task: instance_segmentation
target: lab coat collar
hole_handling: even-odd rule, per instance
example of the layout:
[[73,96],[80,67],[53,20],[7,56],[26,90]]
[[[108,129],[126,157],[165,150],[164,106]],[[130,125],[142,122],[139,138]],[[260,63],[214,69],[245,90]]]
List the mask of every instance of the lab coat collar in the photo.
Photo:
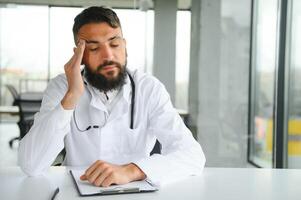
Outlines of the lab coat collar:
[[89,94],[91,95],[90,106],[94,107],[98,109],[108,113],[107,109],[103,102],[101,101],[100,92],[100,91],[91,85],[87,80],[85,76],[83,76],[83,80],[86,88],[87,89]]
[[[127,74],[126,78],[125,82],[126,81],[122,88],[123,96],[124,100],[129,104],[130,104],[132,91],[131,82],[129,78],[129,74],[128,76]],[[127,73],[130,74],[130,72]]]
[[[90,85],[85,76],[83,76],[83,80],[85,85],[87,89],[91,95],[91,100],[90,105],[96,108],[104,111],[107,112],[107,109],[103,102],[101,101],[100,92],[100,91],[91,85]],[[132,91],[131,82],[128,75],[126,77],[125,83],[120,90],[121,90],[123,98],[124,99],[126,104],[128,105],[130,104]],[[131,74],[130,72],[127,73]],[[128,107],[127,105],[126,107]],[[116,99],[116,96],[115,97]]]

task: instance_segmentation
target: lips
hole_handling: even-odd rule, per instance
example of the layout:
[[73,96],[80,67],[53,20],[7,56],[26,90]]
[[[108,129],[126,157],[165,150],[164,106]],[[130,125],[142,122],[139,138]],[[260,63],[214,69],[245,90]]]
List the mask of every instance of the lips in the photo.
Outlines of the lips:
[[114,65],[109,65],[102,67],[102,70],[106,70],[105,71],[114,69],[116,66]]
[[97,71],[110,71],[116,68],[117,68],[121,69],[121,65],[117,62],[111,61],[107,61],[105,62],[101,65],[97,67]]

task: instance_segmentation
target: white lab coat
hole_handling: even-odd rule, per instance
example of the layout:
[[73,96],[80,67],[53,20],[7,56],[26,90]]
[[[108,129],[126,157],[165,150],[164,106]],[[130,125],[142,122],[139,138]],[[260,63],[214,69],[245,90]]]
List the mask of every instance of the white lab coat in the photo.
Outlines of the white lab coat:
[[[65,147],[66,153],[64,164],[68,166],[89,166],[97,160],[101,160],[116,164],[135,163],[146,175],[149,180],[155,184],[159,185],[191,175],[200,174],[205,164],[205,158],[201,146],[193,138],[191,132],[187,129],[178,113],[173,107],[165,87],[155,77],[136,71],[130,72],[134,80],[136,89],[134,120],[134,129],[130,129],[131,97],[131,84],[129,78],[115,98],[116,102],[109,112],[107,108],[101,100],[99,91],[88,84],[85,87],[85,91],[74,110],[64,110],[60,103],[67,90],[66,76],[62,74],[53,79],[49,84],[44,95],[40,112],[36,114],[33,126],[20,143],[18,161],[24,172],[31,176],[39,175],[49,168],[60,151]],[[157,138],[162,146],[161,154],[149,155],[154,145]],[[81,133],[78,129],[85,129],[90,125],[97,125],[101,128],[93,128]],[[77,123],[76,127],[74,115]]]

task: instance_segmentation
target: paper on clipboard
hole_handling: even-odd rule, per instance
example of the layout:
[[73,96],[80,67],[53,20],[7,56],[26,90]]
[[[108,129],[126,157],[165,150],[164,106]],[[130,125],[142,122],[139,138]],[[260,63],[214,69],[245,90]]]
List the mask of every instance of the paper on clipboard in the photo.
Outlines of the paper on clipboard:
[[83,170],[70,170],[70,173],[73,179],[78,191],[81,196],[104,195],[115,194],[133,193],[146,192],[150,192],[155,191],[158,189],[156,188],[146,181],[136,181],[121,185],[115,185],[107,187],[98,187],[93,185],[86,181],[82,181],[81,182],[80,177],[84,172]]

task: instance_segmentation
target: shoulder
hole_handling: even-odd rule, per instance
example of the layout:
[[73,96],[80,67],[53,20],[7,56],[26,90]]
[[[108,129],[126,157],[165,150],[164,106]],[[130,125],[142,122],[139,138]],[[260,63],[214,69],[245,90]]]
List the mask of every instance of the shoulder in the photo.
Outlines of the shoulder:
[[136,90],[139,96],[145,96],[143,97],[148,98],[151,96],[154,98],[168,97],[169,95],[165,87],[161,82],[160,80],[159,80],[154,76],[143,72],[139,70],[138,70],[129,71],[129,72],[135,82]]
[[63,73],[60,74],[50,80],[50,84],[52,82],[56,83],[60,83],[67,82],[66,75]]
[[153,89],[159,87],[164,87],[162,83],[154,76],[143,72],[139,70],[128,70],[133,79],[135,83],[139,88],[141,87],[145,89],[147,88],[149,89]]
[[62,74],[60,74],[50,80],[49,85],[58,86],[62,86],[67,85],[67,81],[66,76],[63,72]]
[[57,92],[62,91],[66,91],[68,86],[66,77],[64,73],[62,73],[51,79],[48,85],[46,90],[49,91],[57,90]]

